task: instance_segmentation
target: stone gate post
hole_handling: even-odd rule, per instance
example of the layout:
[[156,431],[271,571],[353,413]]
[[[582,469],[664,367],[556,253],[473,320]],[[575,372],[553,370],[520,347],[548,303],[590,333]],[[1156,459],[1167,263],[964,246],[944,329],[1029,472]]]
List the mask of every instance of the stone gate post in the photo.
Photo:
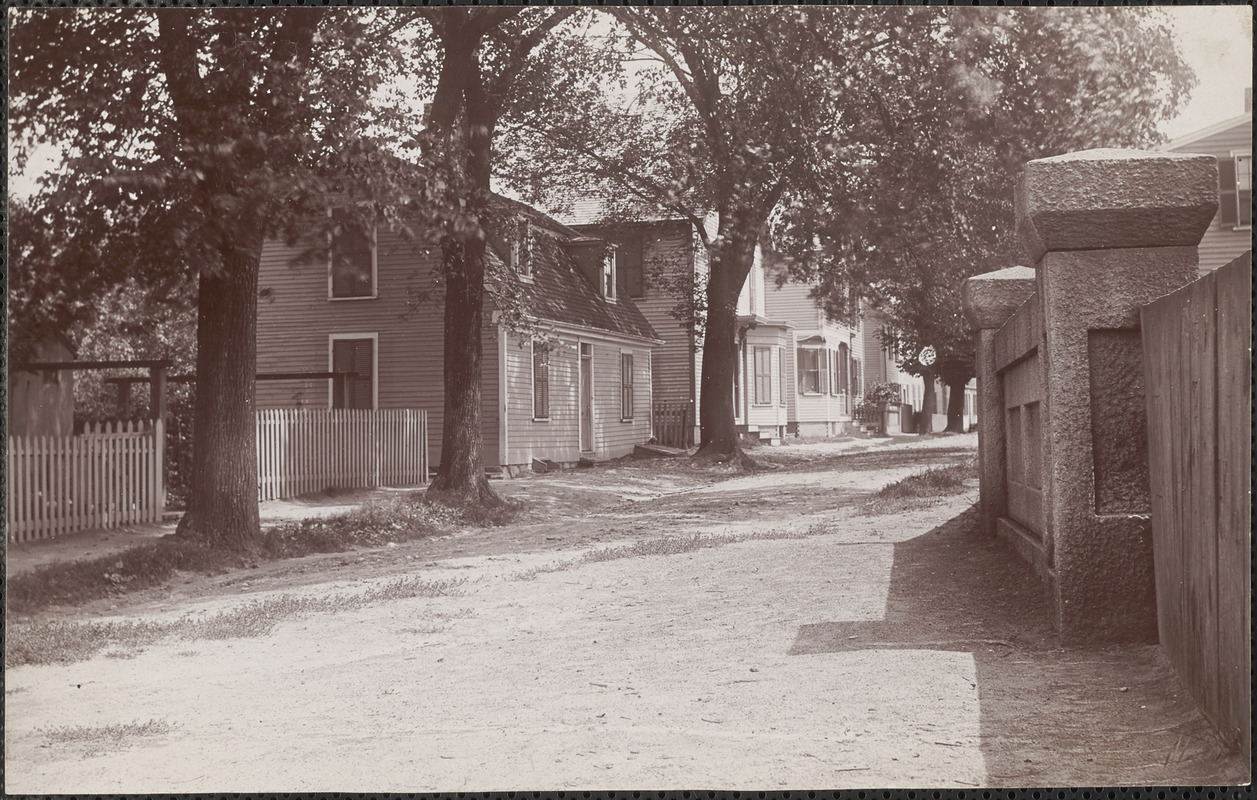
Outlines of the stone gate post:
[[1021,305],[1035,293],[1035,270],[1022,266],[1016,266],[968,278],[963,284],[962,293],[963,310],[970,325],[975,331],[975,367],[977,382],[978,446],[980,486],[979,493],[980,530],[985,535],[995,537],[998,519],[1006,513],[1008,504],[1005,479],[1006,461],[1006,439],[1002,382],[998,374],[995,356],[995,334]]
[[1017,227],[1036,264],[1045,328],[1045,436],[1050,442],[1050,461],[1044,475],[1044,522],[1054,545],[1055,579],[1053,588],[1058,627],[1063,643],[1157,641],[1157,628],[1150,516],[1147,433],[1138,307],[1192,281],[1197,275],[1197,245],[1217,208],[1217,167],[1212,156],[1117,150],[1093,150],[1027,162],[1017,188]]

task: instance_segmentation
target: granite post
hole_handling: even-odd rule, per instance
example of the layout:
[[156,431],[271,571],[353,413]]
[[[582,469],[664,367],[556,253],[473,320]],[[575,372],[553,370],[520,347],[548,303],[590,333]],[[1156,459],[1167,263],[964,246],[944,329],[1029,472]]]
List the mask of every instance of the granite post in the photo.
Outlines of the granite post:
[[1063,643],[1156,642],[1157,629],[1150,512],[1147,430],[1139,321],[1139,307],[1192,281],[1197,275],[1197,246],[1217,207],[1217,166],[1212,156],[1117,150],[1092,150],[1028,162],[1016,188],[1017,224],[1022,241],[1035,260],[1045,326],[1046,436],[1051,443],[1051,459],[1044,477],[1044,521],[1054,547],[1056,623]]
[[994,343],[996,332],[1035,291],[1036,278],[1034,269],[1021,265],[968,278],[963,284],[962,293],[963,310],[970,325],[975,331],[975,367],[977,383],[980,530],[985,535],[995,537],[998,519],[1006,513],[1008,504],[1005,476],[1006,464],[1006,440],[1003,387],[995,362]]

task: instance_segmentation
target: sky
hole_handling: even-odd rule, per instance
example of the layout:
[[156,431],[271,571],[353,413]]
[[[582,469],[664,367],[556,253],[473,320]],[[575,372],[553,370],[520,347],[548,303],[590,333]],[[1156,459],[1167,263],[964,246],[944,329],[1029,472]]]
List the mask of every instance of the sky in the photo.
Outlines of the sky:
[[1169,17],[1184,60],[1195,70],[1199,82],[1192,94],[1192,100],[1179,117],[1163,124],[1162,131],[1172,139],[1244,113],[1244,88],[1252,86],[1253,64],[1252,6],[1229,6],[1166,7],[1162,9]]
[[[1195,72],[1199,81],[1189,104],[1177,118],[1162,123],[1162,131],[1172,139],[1240,115],[1244,112],[1244,88],[1252,86],[1253,64],[1253,12],[1251,6],[1223,6],[1159,7],[1169,19],[1182,56]],[[9,194],[18,197],[29,197],[35,189],[33,176],[54,166],[55,150],[42,147],[35,155],[26,176],[9,174]]]

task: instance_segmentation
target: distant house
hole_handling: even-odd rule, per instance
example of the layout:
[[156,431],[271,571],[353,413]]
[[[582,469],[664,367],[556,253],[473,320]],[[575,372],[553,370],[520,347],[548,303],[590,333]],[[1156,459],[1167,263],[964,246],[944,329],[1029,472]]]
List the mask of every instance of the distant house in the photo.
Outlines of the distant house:
[[[536,335],[525,338],[507,329],[496,309],[486,303],[483,333],[482,410],[485,465],[514,474],[537,459],[564,464],[621,457],[651,438],[651,377],[653,351],[660,343],[653,328],[621,286],[614,249],[608,242],[577,232],[522,204],[499,198],[495,212],[499,224],[488,233],[487,257],[493,267],[509,267],[535,318]],[[437,292],[440,251],[434,244],[409,242],[385,227],[363,232],[341,214],[327,249],[310,264],[309,248],[268,241],[262,257],[258,319],[258,372],[351,372],[357,375],[336,392],[330,379],[308,379],[257,384],[258,407],[422,408],[428,411],[431,464],[439,464],[443,415],[443,313],[440,303],[424,301]]]
[[1200,271],[1208,272],[1225,265],[1252,248],[1252,88],[1246,90],[1244,114],[1172,140],[1159,149],[1170,152],[1208,154],[1217,157],[1219,172],[1219,209],[1198,247]]

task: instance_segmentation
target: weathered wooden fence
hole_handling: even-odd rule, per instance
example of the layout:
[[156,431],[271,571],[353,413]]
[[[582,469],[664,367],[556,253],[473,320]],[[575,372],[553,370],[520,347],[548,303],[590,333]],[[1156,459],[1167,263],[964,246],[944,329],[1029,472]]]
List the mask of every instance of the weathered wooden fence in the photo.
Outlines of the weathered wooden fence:
[[1223,733],[1248,752],[1251,746],[1250,585],[1251,375],[1251,254],[1141,309],[1150,448],[1149,454],[1159,639],[1188,688]]
[[163,456],[163,425],[158,421],[150,425],[130,422],[89,426],[83,435],[60,437],[9,437],[6,464],[8,488],[6,507],[9,540],[18,541],[45,538],[73,531],[159,521],[164,509]]
[[359,410],[355,409],[269,409],[257,411],[259,500],[280,499],[334,487],[343,488],[414,485],[426,482],[428,473],[427,418],[425,411],[412,409]]
[[688,400],[676,401],[656,400],[653,404],[653,432],[658,444],[668,447],[688,448],[693,442],[694,403]]

